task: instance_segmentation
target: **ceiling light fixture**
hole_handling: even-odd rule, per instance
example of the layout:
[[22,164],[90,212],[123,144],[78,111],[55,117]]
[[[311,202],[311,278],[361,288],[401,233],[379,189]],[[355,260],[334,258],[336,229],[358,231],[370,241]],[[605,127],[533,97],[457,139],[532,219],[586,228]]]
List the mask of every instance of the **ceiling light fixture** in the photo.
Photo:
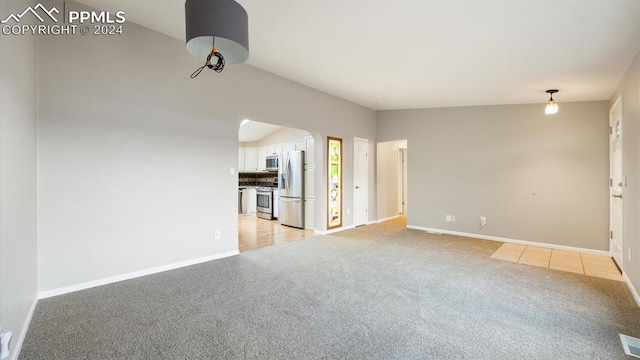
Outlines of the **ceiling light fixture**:
[[553,98],[553,94],[558,92],[559,91],[555,89],[552,89],[545,91],[550,94],[550,98],[546,105],[545,110],[545,114],[548,115],[552,115],[557,113],[558,111],[558,106],[556,102]]
[[245,125],[251,121],[249,119],[245,119],[241,121],[240,127],[241,127]]
[[[191,79],[197,77],[205,67],[220,73],[224,68],[225,64],[235,64],[245,62],[249,56],[248,35],[248,17],[244,8],[234,0],[186,0],[185,5],[186,41],[187,50],[194,56],[206,63],[191,74]],[[211,63],[213,58],[217,58],[215,64]]]

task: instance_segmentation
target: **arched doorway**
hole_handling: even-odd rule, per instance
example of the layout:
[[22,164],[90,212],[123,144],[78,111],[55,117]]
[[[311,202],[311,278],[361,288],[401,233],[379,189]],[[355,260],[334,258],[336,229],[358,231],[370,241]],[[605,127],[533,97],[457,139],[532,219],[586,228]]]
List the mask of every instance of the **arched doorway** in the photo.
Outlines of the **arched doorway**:
[[[238,249],[242,252],[294,241],[315,236],[314,226],[315,207],[312,201],[315,193],[314,170],[314,143],[313,136],[305,130],[249,120],[244,120],[239,128],[238,169]],[[289,162],[289,155],[297,152],[302,155],[302,165],[289,171],[299,171],[302,176],[302,195],[300,209],[301,222],[292,223],[282,220],[287,217],[282,212],[281,194],[284,186],[282,178],[284,174],[282,167]]]

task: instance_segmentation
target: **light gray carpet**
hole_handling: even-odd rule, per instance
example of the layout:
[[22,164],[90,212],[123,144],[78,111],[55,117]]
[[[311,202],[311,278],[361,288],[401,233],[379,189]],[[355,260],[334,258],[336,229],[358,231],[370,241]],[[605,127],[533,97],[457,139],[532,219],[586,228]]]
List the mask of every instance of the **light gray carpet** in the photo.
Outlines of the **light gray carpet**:
[[640,336],[640,311],[624,283],[491,259],[491,255],[502,243],[442,235],[438,236],[405,229],[397,221],[370,226],[250,252],[229,258],[43,300],[39,302],[19,359],[625,359],[617,333]]

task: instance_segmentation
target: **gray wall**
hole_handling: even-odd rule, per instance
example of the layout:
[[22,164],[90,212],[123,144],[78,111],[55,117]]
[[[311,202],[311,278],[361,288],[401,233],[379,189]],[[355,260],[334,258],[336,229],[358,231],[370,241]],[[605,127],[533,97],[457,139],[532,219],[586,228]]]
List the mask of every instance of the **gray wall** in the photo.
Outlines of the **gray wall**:
[[[556,116],[544,116],[544,98],[540,104],[427,109],[419,110],[385,111],[378,113],[378,141],[407,139],[409,144],[408,177],[408,189],[411,205],[408,211],[408,224],[417,226],[543,243],[608,251],[608,102],[559,103],[560,111]],[[479,220],[481,216],[487,217],[488,225],[484,228],[480,227]],[[447,214],[456,216],[456,222],[444,222]]]
[[[624,215],[623,224],[624,228],[623,271],[628,276],[636,291],[640,291],[640,243],[640,228],[638,220],[640,215],[640,96],[640,51],[630,66],[623,80],[611,100],[611,107],[621,93],[623,98],[623,170],[627,177],[627,186],[624,190],[624,200],[623,205]],[[631,248],[632,260],[628,261],[628,252]]]
[[[187,52],[183,42],[128,22],[123,36],[54,36],[40,38],[39,167],[39,290],[44,291],[164,265],[237,250],[237,175],[229,176],[229,166],[237,167],[238,129],[243,118],[308,130],[316,138],[316,163],[323,164],[322,148],[327,135],[343,137],[345,141],[345,207],[352,207],[353,136],[375,140],[375,112],[246,65],[228,66],[220,75],[206,69],[196,80],[189,80],[190,73],[201,64]],[[325,201],[316,203],[316,228],[326,228]],[[375,187],[371,187],[370,197],[372,220],[375,216]],[[327,172],[320,164],[316,183],[323,184]],[[213,241],[214,229],[221,229],[221,240]],[[324,199],[325,187],[318,187],[317,198]],[[352,217],[346,216],[345,225],[352,224]],[[371,168],[376,158],[370,157]]]
[[[13,329],[14,335],[10,359],[17,357],[17,350],[28,326],[27,322],[37,294],[37,252],[36,248],[37,234],[37,174],[36,170],[37,106],[37,38],[32,36],[12,36],[0,35],[0,215],[0,315],[2,326],[6,329]],[[0,2],[0,18],[5,19],[8,14],[22,11],[31,4],[26,1],[10,0]]]

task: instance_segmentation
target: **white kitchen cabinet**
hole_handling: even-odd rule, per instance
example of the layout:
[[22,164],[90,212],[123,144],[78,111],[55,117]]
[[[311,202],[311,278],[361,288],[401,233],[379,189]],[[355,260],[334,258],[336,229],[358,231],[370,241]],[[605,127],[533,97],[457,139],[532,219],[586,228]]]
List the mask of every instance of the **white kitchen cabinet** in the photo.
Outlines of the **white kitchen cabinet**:
[[311,165],[315,164],[315,155],[314,140],[312,136],[305,136],[305,164],[307,165]]
[[288,152],[297,150],[296,149],[295,146],[295,144],[291,143],[293,144],[286,144],[282,146],[282,164],[286,164],[288,159]]
[[244,165],[245,165],[244,169],[248,171],[254,171],[258,170],[258,149],[256,148],[245,148],[245,161]]
[[268,154],[268,150],[266,146],[258,148],[257,156],[258,164],[258,170],[266,170],[266,158]]
[[248,192],[248,196],[247,203],[248,213],[252,215],[255,215],[257,211],[257,192],[255,188],[251,188],[246,192]]
[[278,218],[278,208],[279,198],[279,194],[278,190],[274,190],[273,193],[273,205],[272,203],[273,209],[273,213],[275,218]]
[[296,145],[293,143],[289,143],[291,144],[286,144],[282,146],[282,149],[284,153],[288,153],[290,151],[295,151],[296,149]]
[[282,153],[282,145],[271,145],[267,146],[267,155],[277,155]]
[[243,148],[239,148],[238,151],[238,171],[244,171],[245,169],[245,149]]

